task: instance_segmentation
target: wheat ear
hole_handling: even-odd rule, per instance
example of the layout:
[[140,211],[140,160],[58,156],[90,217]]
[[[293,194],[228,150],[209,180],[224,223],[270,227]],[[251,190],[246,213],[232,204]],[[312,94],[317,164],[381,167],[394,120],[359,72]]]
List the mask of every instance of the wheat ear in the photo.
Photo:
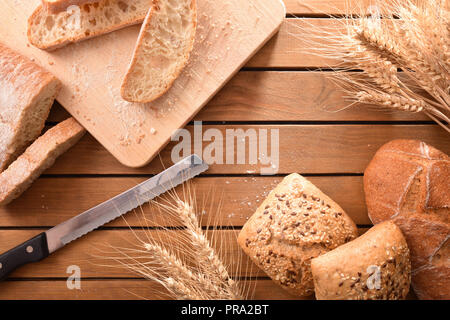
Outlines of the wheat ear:
[[[406,73],[424,89],[444,105],[448,111],[450,107],[448,106],[449,100],[445,93],[441,89],[439,85],[439,81],[442,77],[432,66],[428,64],[422,53],[411,47],[412,43],[405,34],[405,32],[396,28],[392,28],[396,33],[395,38],[392,34],[393,31],[387,28],[376,27],[372,24],[368,23],[363,19],[359,28],[354,31],[361,44],[372,50],[377,51],[381,56],[385,57],[391,61],[396,61],[399,65],[408,67],[403,69]],[[398,43],[405,40],[406,44],[402,45]],[[409,72],[410,68],[414,72]]]
[[365,91],[361,91],[356,94],[357,99],[359,102],[384,106],[387,108],[411,112],[421,112],[425,110],[427,106],[425,102],[423,101],[410,98],[407,98],[393,94],[380,93],[373,90],[369,90]]
[[179,200],[178,205],[178,210],[180,217],[187,229],[191,238],[193,246],[198,254],[199,264],[205,273],[210,273],[216,275],[217,279],[220,279],[219,284],[223,284],[231,299],[242,299],[242,295],[237,284],[230,276],[222,261],[211,246],[209,241],[206,237],[201,228],[196,214],[191,206],[185,202]]

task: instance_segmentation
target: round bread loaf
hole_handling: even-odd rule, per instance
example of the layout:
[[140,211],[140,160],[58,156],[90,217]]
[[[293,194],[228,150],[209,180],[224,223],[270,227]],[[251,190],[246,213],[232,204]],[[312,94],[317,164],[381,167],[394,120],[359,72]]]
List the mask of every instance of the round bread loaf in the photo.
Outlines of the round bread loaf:
[[310,267],[311,259],[354,239],[359,235],[355,224],[345,213],[342,208],[306,179],[297,174],[291,174],[284,179],[270,194],[245,225],[239,235],[238,242],[251,259],[277,283],[294,295],[307,296],[314,293],[313,282]]
[[405,237],[411,252],[412,270],[412,285],[417,296],[422,299],[450,299],[450,244],[449,240],[450,230],[450,158],[445,154],[421,141],[409,140],[394,140],[380,148],[367,168],[364,177],[364,186],[369,216],[374,224],[391,219],[399,226]]
[[315,288],[316,298],[320,300],[351,299],[365,300],[384,299],[404,299],[408,293],[410,285],[411,268],[408,245],[399,228],[390,220],[373,227],[360,237],[312,260],[311,265]]

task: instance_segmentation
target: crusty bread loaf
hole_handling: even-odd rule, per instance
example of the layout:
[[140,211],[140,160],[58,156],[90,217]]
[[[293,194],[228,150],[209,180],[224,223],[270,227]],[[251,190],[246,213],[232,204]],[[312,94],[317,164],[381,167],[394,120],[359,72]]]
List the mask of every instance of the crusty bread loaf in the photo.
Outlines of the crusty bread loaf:
[[129,69],[124,79],[121,90],[122,97],[129,102],[138,102],[145,103],[153,101],[165,93],[172,85],[188,62],[194,44],[197,22],[196,0],[182,0],[178,1],[162,0],[154,0],[153,10],[149,12],[143,24]]
[[359,235],[355,224],[346,214],[341,207],[306,179],[298,174],[291,174],[284,179],[270,194],[244,226],[238,237],[239,244],[250,258],[277,283],[294,295],[305,296],[313,294],[313,282],[310,267],[311,259],[318,256],[354,239]]
[[70,12],[65,11],[57,14],[50,14],[40,5],[30,17],[28,21],[28,38],[31,44],[41,49],[52,50],[66,45],[70,43],[77,42],[94,37],[120,29],[130,25],[141,23],[144,19],[148,11],[151,6],[152,0],[135,0],[131,1],[117,0],[103,0],[97,3],[85,4],[80,7],[80,13],[79,26],[76,17],[77,12],[74,10]]
[[69,118],[50,129],[29,146],[26,151],[3,172],[0,175],[0,205],[6,205],[19,196],[39,177],[39,175],[52,165],[57,158],[77,142],[83,135],[85,131],[81,125],[73,118]]
[[364,177],[364,186],[369,216],[374,224],[391,219],[401,228],[411,251],[412,269],[412,285],[417,296],[422,299],[450,299],[450,176],[450,158],[445,154],[421,141],[409,140],[394,140],[380,148],[367,168]]
[[[89,3],[99,2],[101,0],[42,0],[42,4],[44,8],[48,13],[53,14],[59,13],[65,10],[72,5],[75,5],[80,6],[84,4]],[[128,1],[124,0],[124,3]]]
[[408,245],[399,228],[392,221],[387,221],[372,228],[360,237],[316,258],[312,259],[311,266],[314,282],[316,298],[320,300],[364,300],[387,299],[391,300],[404,299],[408,293],[410,286],[411,268]]
[[60,81],[56,79],[53,75],[43,69],[25,57],[12,50],[0,43],[0,172],[2,171],[24,151],[28,145],[38,137],[44,126],[54,100],[61,87]]

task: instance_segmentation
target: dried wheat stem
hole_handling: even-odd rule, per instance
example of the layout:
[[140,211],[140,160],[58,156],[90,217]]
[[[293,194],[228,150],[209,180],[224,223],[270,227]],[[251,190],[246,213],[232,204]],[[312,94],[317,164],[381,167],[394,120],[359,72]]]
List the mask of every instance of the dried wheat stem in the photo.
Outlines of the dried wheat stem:
[[[169,274],[169,278],[175,278],[179,280],[176,282],[190,283],[192,282],[201,284],[208,288],[209,284],[203,280],[204,279],[197,276],[178,259],[175,255],[159,245],[147,243],[144,244],[145,250],[149,253],[153,260],[159,263],[164,265],[168,274]],[[198,293],[194,293],[192,289],[186,290],[189,289],[185,286],[178,286],[178,288],[186,287],[185,291],[186,295],[188,295],[190,299],[195,299],[200,297]],[[176,285],[176,283],[174,284],[172,280],[171,283],[172,285]]]
[[[170,284],[172,287],[167,289],[172,290],[176,290],[173,295],[178,296],[181,289],[188,299],[224,298],[228,298],[228,293],[214,283],[206,276],[200,273],[194,273],[172,253],[159,245],[146,243],[144,246],[148,252],[153,261],[164,266],[164,268],[169,277],[162,280],[164,284]],[[169,282],[166,282],[167,279],[173,279]],[[143,274],[150,275],[144,271]],[[189,286],[186,284],[192,284]]]
[[[421,73],[417,76],[406,69],[404,69],[421,87],[432,95],[436,99],[449,109],[448,104],[447,97],[443,96],[441,91],[437,89],[439,87],[438,82],[442,78],[441,74],[436,73],[434,69],[425,62],[425,60],[418,51],[411,48],[400,46],[392,37],[390,32],[380,27],[369,26],[369,24],[362,22],[360,27],[355,30],[356,37],[359,39],[362,45],[379,52],[379,54],[392,61],[396,61],[401,65],[405,65],[412,69],[415,72],[419,71]],[[404,34],[397,34],[397,39],[404,38]]]
[[189,288],[182,282],[179,281],[179,279],[175,280],[176,279],[168,277],[170,278],[161,279],[160,283],[170,291],[171,291],[173,295],[177,297],[180,300],[202,300],[205,298],[203,297],[198,295]]
[[[411,34],[410,38],[414,43],[417,48],[421,48],[425,51],[431,52],[428,58],[432,58],[431,64],[435,65],[437,70],[441,70],[448,75],[450,54],[448,44],[450,35],[446,26],[448,15],[444,6],[446,5],[445,1],[427,0],[421,3],[415,4],[408,0],[408,6],[400,5],[396,6],[397,15],[401,17],[407,27],[405,30]],[[442,65],[443,62],[448,65]]]
[[450,133],[450,122],[447,118],[447,120],[445,120],[447,124],[443,123],[439,118],[437,118],[430,113],[426,112],[424,113],[437,123],[444,129],[448,132]]
[[180,217],[188,229],[194,247],[198,253],[197,257],[199,260],[199,265],[208,273],[216,274],[220,278],[221,283],[225,284],[225,288],[232,299],[242,299],[242,295],[236,282],[232,279],[223,263],[211,246],[210,243],[204,234],[201,228],[196,215],[192,207],[188,204],[182,201],[178,201]]

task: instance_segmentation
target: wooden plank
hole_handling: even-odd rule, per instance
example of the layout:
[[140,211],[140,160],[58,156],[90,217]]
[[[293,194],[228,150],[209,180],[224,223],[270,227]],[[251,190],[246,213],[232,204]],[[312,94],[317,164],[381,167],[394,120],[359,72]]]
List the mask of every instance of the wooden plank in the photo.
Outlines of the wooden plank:
[[[183,236],[184,231],[180,230],[161,231],[157,230],[139,230],[119,229],[117,230],[96,230],[71,243],[42,261],[37,263],[27,265],[11,273],[11,278],[67,278],[67,268],[72,265],[78,266],[81,270],[82,277],[89,278],[131,278],[140,277],[135,273],[127,270],[111,258],[121,256],[113,248],[137,248],[138,238],[145,242],[150,238],[159,239],[170,248],[176,240]],[[221,244],[220,249],[223,253],[223,259],[230,273],[234,276],[250,277],[265,276],[263,272],[246,256],[238,245],[236,240],[239,230],[216,230],[213,235]],[[4,252],[46,230],[0,230],[0,252]],[[367,228],[359,228],[360,233],[366,232]],[[141,253],[134,256],[146,256]],[[140,261],[147,262],[150,260],[142,259]]]
[[[157,300],[164,298],[162,288],[154,282],[143,280],[94,280],[82,279],[80,290],[68,290],[66,281],[33,280],[23,281],[5,281],[0,284],[0,300],[136,300],[140,299]],[[243,280],[242,285],[246,288],[250,288],[250,292],[249,297],[257,300],[282,300],[301,299],[291,295],[267,278],[260,280]],[[302,299],[312,299],[311,297]]]
[[[345,26],[342,19],[303,19],[289,18],[284,21],[279,32],[247,63],[246,67],[261,68],[328,68],[337,65],[339,61],[324,58],[313,54],[309,54],[311,45],[311,31],[315,28],[336,34],[343,31]],[[325,37],[319,41],[315,47],[320,47],[327,44],[328,39]]]
[[[63,177],[40,179],[26,192],[17,200],[5,207],[0,207],[0,227],[26,227],[53,226],[66,220],[100,203],[109,199],[143,181],[146,178],[129,177],[105,178],[101,177],[85,178],[70,178]],[[281,181],[282,177],[200,177],[193,180],[191,188],[196,193],[196,200],[199,205],[199,211],[203,211],[202,203],[206,202],[205,209],[205,214],[202,219],[203,225],[213,224],[225,226],[243,226],[272,189]],[[368,218],[364,198],[362,177],[332,177],[309,177],[308,179],[343,207],[356,224],[363,225],[372,224]],[[154,206],[146,205],[142,207],[146,215],[156,225],[173,226],[174,222],[163,217]],[[131,213],[125,216],[126,220],[120,219],[108,225],[116,227],[137,226],[142,225],[140,209],[136,214]],[[179,187],[176,192],[182,195],[183,189]],[[220,210],[210,209],[220,207]]]
[[[348,24],[345,19],[337,19],[323,18],[319,19],[309,18],[286,18],[279,31],[246,65],[247,68],[287,68],[291,69],[300,68],[306,69],[327,68],[331,68],[341,66],[342,61],[337,59],[327,58],[316,54],[332,42],[333,48],[336,46],[335,42],[338,35],[347,33]],[[395,23],[396,20],[386,20],[386,23]],[[321,49],[319,51],[313,48]]]
[[[117,279],[100,280],[88,279],[82,279],[80,290],[69,290],[66,281],[62,280],[57,281],[41,280],[11,281],[5,281],[0,284],[0,300],[138,300],[142,299],[151,300],[157,300],[165,298],[161,287],[154,282],[136,279],[129,280]],[[250,288],[248,298],[256,300],[306,300],[313,299],[313,297],[296,297],[288,293],[269,279],[259,279],[257,280],[242,280],[241,283],[244,288]],[[407,299],[417,299],[411,288]]]
[[[275,129],[279,130],[279,150],[280,158],[278,174],[285,174],[294,172],[311,174],[346,173],[362,173],[379,147],[394,139],[417,139],[422,140],[436,147],[446,153],[450,154],[450,141],[446,132],[437,125],[276,125],[218,125],[214,126],[204,125],[203,132],[211,128],[219,129],[224,138],[227,129],[257,130],[262,129],[270,130]],[[114,158],[90,136],[86,135],[78,144],[57,160],[56,164],[46,173],[53,174],[150,174],[162,171],[161,161],[167,165],[171,164],[171,154],[174,143],[165,148],[161,154],[161,159],[157,158],[149,165],[142,168],[128,168],[122,165]],[[210,174],[240,174],[259,173],[261,168],[267,165],[213,164],[208,172]],[[188,130],[192,130],[192,126],[188,126]],[[209,143],[204,143],[204,148]],[[226,153],[224,149],[224,158]]]
[[[269,71],[265,72],[243,71],[238,73],[202,110],[194,119],[198,121],[329,121],[397,121],[430,120],[427,116],[421,113],[411,113],[407,112],[379,110],[374,107],[363,105],[346,108],[349,104],[343,93],[332,80],[328,79],[329,72],[285,72]],[[65,119],[70,115],[57,103],[51,111],[48,121],[53,122],[58,122]]]
[[370,12],[370,7],[377,4],[377,0],[284,0],[286,5],[288,14],[295,15],[309,15],[340,14],[358,14],[366,12]]

